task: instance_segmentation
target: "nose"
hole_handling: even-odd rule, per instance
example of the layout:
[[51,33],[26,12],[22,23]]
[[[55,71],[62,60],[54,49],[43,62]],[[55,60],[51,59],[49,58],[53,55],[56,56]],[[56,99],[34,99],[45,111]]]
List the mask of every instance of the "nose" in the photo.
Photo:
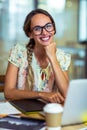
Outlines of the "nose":
[[47,34],[47,32],[45,28],[42,29],[42,34]]

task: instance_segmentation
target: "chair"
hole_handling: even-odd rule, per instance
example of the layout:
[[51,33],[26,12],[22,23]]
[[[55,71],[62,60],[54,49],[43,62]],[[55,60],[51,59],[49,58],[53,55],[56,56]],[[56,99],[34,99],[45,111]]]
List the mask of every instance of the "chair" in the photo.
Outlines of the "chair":
[[5,79],[5,75],[0,75],[0,92],[3,92],[4,90],[4,85]]

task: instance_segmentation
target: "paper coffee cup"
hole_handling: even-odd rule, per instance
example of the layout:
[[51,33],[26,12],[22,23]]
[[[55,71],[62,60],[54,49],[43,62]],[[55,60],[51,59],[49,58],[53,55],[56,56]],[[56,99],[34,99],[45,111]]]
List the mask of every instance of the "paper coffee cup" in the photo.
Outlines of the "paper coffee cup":
[[43,109],[44,113],[45,113],[45,117],[46,121],[47,130],[61,130],[61,120],[62,116],[63,108],[60,104],[56,103],[48,103],[48,105],[47,103]]

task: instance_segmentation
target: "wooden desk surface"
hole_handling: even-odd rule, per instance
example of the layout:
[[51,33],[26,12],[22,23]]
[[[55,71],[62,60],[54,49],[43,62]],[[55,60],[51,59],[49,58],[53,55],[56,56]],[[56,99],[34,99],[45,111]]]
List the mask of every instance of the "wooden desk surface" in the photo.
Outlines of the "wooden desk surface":
[[[87,123],[86,125],[84,124],[80,124],[78,125],[66,126],[62,127],[62,129],[60,130],[78,130],[82,128],[87,127]],[[22,117],[30,118],[29,117],[33,118],[35,115],[35,118],[40,119],[44,120],[43,119],[45,118],[39,114],[35,113],[37,114],[33,114],[27,115],[21,114]],[[1,98],[3,95],[3,93],[0,93]]]
[[[63,126],[61,130],[78,130],[82,128],[87,127],[87,125],[83,124],[77,124],[77,125]],[[40,114],[38,113],[35,114],[31,114],[25,115],[26,114],[21,114],[22,117],[30,118],[34,118],[44,120],[46,119]]]
[[[66,126],[61,128],[61,130],[78,130],[83,129],[81,128],[87,128],[87,126],[83,125],[85,124],[80,124],[78,125]],[[45,127],[40,130],[46,130],[46,127]],[[87,129],[85,129],[85,130],[86,130]]]
[[62,127],[62,129],[60,130],[79,130],[79,129],[87,127],[85,124],[78,124],[80,125],[75,125]]

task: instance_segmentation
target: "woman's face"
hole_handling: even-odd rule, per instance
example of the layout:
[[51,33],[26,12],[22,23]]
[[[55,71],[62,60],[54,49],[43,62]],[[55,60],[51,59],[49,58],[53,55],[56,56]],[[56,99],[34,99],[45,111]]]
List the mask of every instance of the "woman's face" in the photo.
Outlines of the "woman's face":
[[36,45],[45,46],[46,46],[53,42],[53,37],[55,32],[54,27],[49,17],[43,14],[36,14],[36,15],[32,17],[31,22],[31,33],[29,35],[30,38],[34,38],[35,42]]

